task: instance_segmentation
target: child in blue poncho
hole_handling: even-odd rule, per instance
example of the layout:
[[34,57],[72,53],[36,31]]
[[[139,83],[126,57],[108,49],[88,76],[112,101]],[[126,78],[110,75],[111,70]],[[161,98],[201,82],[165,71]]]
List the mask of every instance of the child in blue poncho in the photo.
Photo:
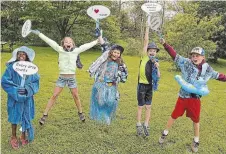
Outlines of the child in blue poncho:
[[[33,61],[35,56],[35,52],[31,49],[27,47],[23,46],[19,48],[18,48],[13,51],[13,57],[8,61],[6,65],[7,67],[2,77],[1,83],[4,90],[8,95],[7,104],[8,117],[8,121],[12,124],[12,134],[11,138],[10,143],[13,149],[18,149],[19,147],[19,141],[23,147],[25,145],[27,144],[34,139],[34,132],[31,121],[34,119],[34,100],[33,95],[37,93],[39,89],[39,76],[37,73],[32,75],[26,76],[24,88],[20,86],[22,78],[13,68],[13,64],[18,61],[28,61],[32,62]],[[22,134],[18,141],[16,133],[18,123],[19,124],[21,124],[22,128]],[[28,134],[28,138],[26,138],[26,133]]]

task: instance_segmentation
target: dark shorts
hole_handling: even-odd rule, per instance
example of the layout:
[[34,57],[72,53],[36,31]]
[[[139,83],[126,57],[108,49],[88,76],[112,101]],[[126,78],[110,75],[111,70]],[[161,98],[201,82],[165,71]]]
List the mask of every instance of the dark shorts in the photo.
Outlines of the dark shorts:
[[153,93],[152,89],[152,85],[148,84],[145,84],[139,83],[137,87],[137,94],[138,106],[151,105],[152,101],[152,97]]
[[176,119],[184,114],[185,110],[186,112],[186,116],[191,118],[192,121],[196,123],[198,123],[200,119],[200,115],[201,105],[200,99],[196,98],[183,98],[179,97],[176,104],[175,108],[172,114],[171,115],[172,118],[175,119]]

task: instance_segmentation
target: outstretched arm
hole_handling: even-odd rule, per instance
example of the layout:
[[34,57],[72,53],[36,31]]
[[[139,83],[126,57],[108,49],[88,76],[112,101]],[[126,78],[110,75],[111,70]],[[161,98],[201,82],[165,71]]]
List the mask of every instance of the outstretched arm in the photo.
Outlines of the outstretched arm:
[[57,43],[46,36],[38,31],[39,30],[32,30],[31,32],[37,35],[50,46],[56,51],[59,52],[62,50],[63,50],[63,48],[57,44]]
[[161,37],[160,42],[164,47],[165,49],[172,58],[174,60],[175,60],[176,54],[177,54],[175,50],[174,51],[173,47],[169,46],[171,45],[166,44],[165,40],[162,38]]
[[219,73],[219,75],[217,79],[217,80],[221,81],[226,82],[226,75],[225,74]]

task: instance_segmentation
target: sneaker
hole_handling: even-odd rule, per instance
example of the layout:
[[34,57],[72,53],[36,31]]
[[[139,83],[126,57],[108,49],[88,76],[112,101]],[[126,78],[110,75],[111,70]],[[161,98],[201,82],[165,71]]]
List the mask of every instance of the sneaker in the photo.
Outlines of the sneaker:
[[11,137],[10,143],[12,147],[12,148],[16,150],[17,149],[19,149],[19,144],[17,138]]
[[143,129],[142,125],[138,126],[137,124],[136,128],[137,132],[137,136],[142,136],[143,132],[143,131],[142,127]]
[[39,120],[39,124],[42,125],[44,125],[45,121],[48,116],[49,115],[44,115],[43,113],[43,117]]
[[84,122],[85,122],[85,116],[82,111],[82,113],[80,113],[78,111],[78,115],[81,121]]
[[162,131],[162,134],[160,138],[159,137],[159,142],[160,144],[164,143],[165,140],[168,134],[166,136]]
[[150,135],[150,134],[149,132],[150,128],[149,126],[145,126],[143,122],[144,135],[146,136],[146,137]]
[[198,153],[198,150],[199,142],[195,142],[194,139],[191,146],[192,151],[196,153],[197,151]]

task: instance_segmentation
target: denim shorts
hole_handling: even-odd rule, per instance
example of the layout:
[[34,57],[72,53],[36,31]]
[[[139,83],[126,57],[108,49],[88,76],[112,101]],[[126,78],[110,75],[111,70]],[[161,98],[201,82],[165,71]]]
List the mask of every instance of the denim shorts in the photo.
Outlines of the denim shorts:
[[77,88],[77,83],[74,75],[74,77],[65,77],[60,75],[57,81],[56,82],[56,86],[63,88],[63,86],[64,88],[67,84],[68,88]]
[[137,89],[137,94],[138,106],[151,105],[152,103],[152,97],[153,93],[152,86],[151,84],[145,84],[139,83]]

